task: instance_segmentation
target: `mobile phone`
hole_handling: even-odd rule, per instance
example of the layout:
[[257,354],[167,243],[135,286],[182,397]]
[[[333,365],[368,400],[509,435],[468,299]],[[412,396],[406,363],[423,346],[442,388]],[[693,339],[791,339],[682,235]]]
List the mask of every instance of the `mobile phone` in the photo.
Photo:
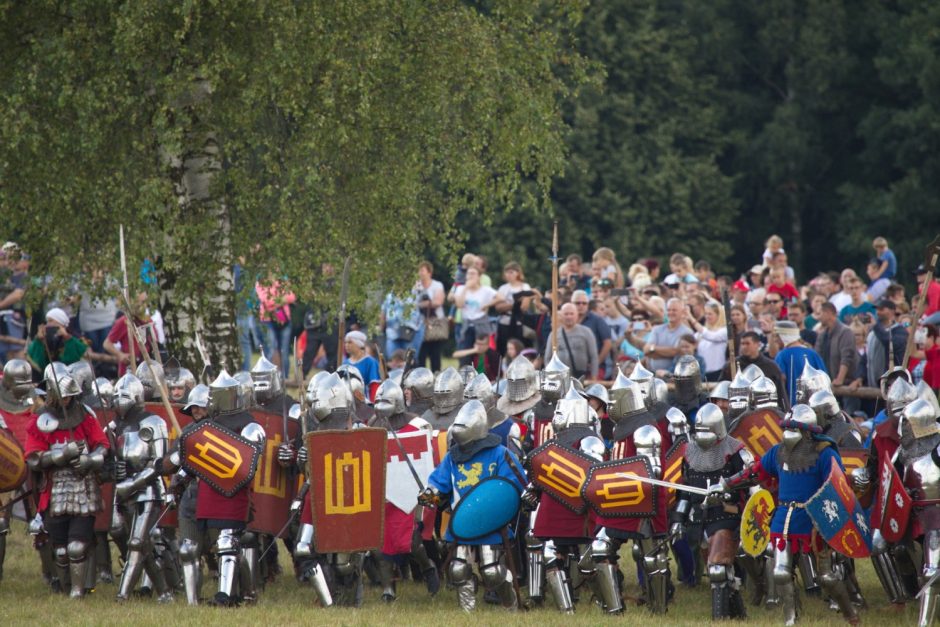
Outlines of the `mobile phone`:
[[633,326],[633,331],[636,332],[644,330],[646,327],[646,325],[645,321],[634,321]]
[[629,296],[631,292],[631,288],[615,288],[610,291],[610,295],[615,297],[624,296]]

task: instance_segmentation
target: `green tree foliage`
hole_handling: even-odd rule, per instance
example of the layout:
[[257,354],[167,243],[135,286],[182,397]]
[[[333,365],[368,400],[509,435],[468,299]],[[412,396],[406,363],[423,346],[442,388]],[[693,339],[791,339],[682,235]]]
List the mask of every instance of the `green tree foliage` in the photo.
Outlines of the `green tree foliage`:
[[9,2],[0,6],[0,77],[5,87],[0,99],[0,203],[8,220],[1,229],[34,254],[34,271],[72,277],[93,268],[117,269],[117,223],[127,224],[131,271],[144,256],[155,260],[170,331],[192,328],[184,320],[211,312],[209,325],[231,340],[233,305],[229,269],[239,253],[247,256],[248,277],[286,278],[301,298],[312,296],[321,262],[353,256],[352,305],[363,302],[368,286],[380,281],[401,287],[412,281],[416,257],[427,248],[452,256],[456,245],[454,219],[461,210],[489,215],[495,207],[536,206],[547,197],[550,181],[565,165],[560,104],[580,79],[583,62],[570,48],[566,33],[579,17],[579,2],[495,0],[482,4],[449,1],[379,0],[183,2],[93,0],[79,3]]

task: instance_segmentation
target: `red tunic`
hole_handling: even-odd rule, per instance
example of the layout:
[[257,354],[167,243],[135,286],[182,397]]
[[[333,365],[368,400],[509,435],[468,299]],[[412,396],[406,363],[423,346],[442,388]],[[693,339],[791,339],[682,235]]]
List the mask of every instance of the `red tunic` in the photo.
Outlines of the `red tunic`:
[[[27,437],[24,454],[27,458],[32,453],[48,451],[55,444],[84,440],[89,451],[101,446],[109,449],[109,442],[98,421],[91,414],[86,414],[84,420],[73,430],[61,429],[48,433],[41,432],[36,425],[37,416],[33,416],[27,431]],[[41,482],[42,487],[40,492],[39,507],[40,513],[48,508],[51,492],[51,483],[48,479],[48,471],[46,471],[46,480]]]
[[199,481],[197,489],[196,520],[207,519],[212,519],[239,522],[248,522],[250,484],[244,487],[231,497],[227,497],[215,490],[204,481]]
[[[597,527],[607,527],[627,532],[638,533],[644,520],[640,518],[608,517],[598,516],[596,520]],[[650,518],[654,534],[662,534],[668,532],[668,525],[667,508],[668,496],[665,488],[657,487],[659,507],[654,517]],[[611,450],[610,459],[615,460],[635,456],[637,452],[632,433],[631,435],[614,443]],[[660,421],[655,424],[661,435],[660,464],[664,467],[667,453],[671,446],[672,440],[665,421]]]

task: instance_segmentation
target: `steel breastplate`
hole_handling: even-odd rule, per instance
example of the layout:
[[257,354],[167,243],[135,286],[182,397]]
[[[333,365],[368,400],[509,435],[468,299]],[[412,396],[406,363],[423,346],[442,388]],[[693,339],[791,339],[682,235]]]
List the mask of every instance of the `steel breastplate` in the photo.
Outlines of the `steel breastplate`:
[[904,484],[911,492],[914,500],[931,500],[940,499],[940,470],[933,460],[932,455],[928,453],[909,462],[905,467]]
[[118,441],[120,456],[128,465],[128,469],[137,472],[144,469],[152,457],[149,444],[140,438],[139,431],[135,430],[126,430],[119,436]]

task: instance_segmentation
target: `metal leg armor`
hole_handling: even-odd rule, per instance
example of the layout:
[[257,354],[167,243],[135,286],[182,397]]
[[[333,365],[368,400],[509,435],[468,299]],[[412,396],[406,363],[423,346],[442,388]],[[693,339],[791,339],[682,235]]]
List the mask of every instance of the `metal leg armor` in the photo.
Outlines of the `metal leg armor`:
[[457,590],[458,601],[461,608],[465,611],[470,612],[474,610],[476,605],[476,579],[472,572],[473,556],[472,547],[465,545],[457,545],[453,557],[448,564],[448,575],[450,582]]
[[338,605],[350,607],[360,607],[362,602],[363,588],[362,575],[363,553],[335,553],[334,571],[336,575],[335,582],[337,589],[337,593],[333,595],[334,600]]
[[825,592],[837,605],[844,618],[851,624],[857,624],[859,620],[858,612],[849,595],[845,579],[845,572],[842,564],[833,560],[833,551],[826,549],[818,555],[819,573],[819,581],[822,588]]
[[260,539],[256,533],[250,531],[242,532],[239,542],[241,552],[240,567],[240,587],[242,592],[241,596],[245,602],[252,603],[256,601],[260,582]]
[[720,564],[708,564],[707,569],[712,595],[712,620],[719,620],[732,617],[731,604],[732,603],[731,594],[734,580],[733,567]]
[[530,600],[537,604],[542,602],[544,595],[543,583],[545,580],[544,552],[545,548],[545,543],[540,539],[534,536],[532,532],[532,526],[534,522],[535,513],[533,513],[529,531],[525,535],[527,566],[527,581],[528,595]]
[[111,560],[111,554],[107,532],[95,532],[96,539],[95,556],[97,575],[98,580],[104,583],[113,583],[113,574]]
[[175,590],[182,587],[181,570],[178,560],[179,549],[175,539],[176,530],[157,527],[151,531],[151,540],[157,560],[169,590]]
[[58,583],[58,575],[54,557],[54,552],[51,544],[48,539],[48,535],[43,532],[41,535],[37,535],[34,541],[34,545],[40,559],[41,571],[44,580],[55,590]]
[[96,552],[93,544],[89,542],[86,560],[84,590],[92,591],[96,588],[97,580],[97,575]]
[[237,603],[237,587],[239,575],[239,557],[238,532],[231,529],[222,529],[219,534],[216,544],[219,566],[219,574],[218,591],[215,597],[215,604],[229,606]]
[[775,551],[771,543],[769,543],[762,558],[764,573],[765,591],[766,589],[765,608],[770,609],[778,607],[781,602],[774,575]]
[[428,555],[426,547],[421,541],[413,543],[411,556],[419,566],[425,582],[428,591],[432,596],[437,594],[440,589],[440,578],[438,572],[437,567]]
[[900,577],[900,582],[907,599],[914,599],[920,588],[918,578],[922,571],[916,564],[923,564],[923,557],[919,555],[918,546],[910,541],[902,541],[891,546],[890,551]]
[[514,610],[518,608],[518,600],[515,593],[512,574],[507,567],[505,561],[506,557],[501,547],[494,545],[481,545],[480,550],[480,570],[484,585],[489,590],[494,590],[498,596],[501,603],[504,607]]
[[69,542],[66,548],[69,566],[69,572],[71,583],[70,598],[82,598],[85,594],[85,584],[88,562],[89,546],[87,542],[74,540]]
[[793,557],[790,551],[790,545],[788,541],[783,549],[775,548],[774,553],[773,573],[776,586],[784,612],[785,625],[790,626],[794,625],[800,613],[800,606],[799,599],[794,582],[793,565]]
[[[924,539],[924,555],[923,576],[924,582],[928,581],[940,572],[940,530],[933,529],[926,532]],[[940,581],[934,580],[925,590],[920,600],[918,623],[919,627],[928,627],[933,624],[936,616],[938,604],[940,604]]]
[[903,604],[905,600],[905,592],[901,582],[901,578],[898,572],[888,544],[879,530],[875,529],[872,535],[872,564],[880,582],[892,604]]
[[742,552],[738,556],[737,560],[741,567],[747,575],[747,586],[750,592],[750,598],[749,602],[752,606],[756,606],[760,605],[766,595],[766,582],[764,574],[764,556],[754,557]]
[[800,576],[803,582],[803,586],[807,596],[820,596],[819,573],[817,567],[815,554],[809,553],[800,553],[798,557],[798,567],[800,572]]
[[377,564],[380,581],[383,589],[382,600],[386,602],[392,602],[397,599],[394,577],[394,564],[387,559],[378,556]]
[[623,610],[623,601],[620,586],[620,579],[618,575],[617,552],[621,543],[608,537],[605,529],[601,528],[591,545],[590,551],[596,572],[597,584],[605,610],[609,614],[620,614]]
[[547,541],[545,545],[545,551],[544,556],[546,581],[555,599],[556,605],[559,611],[565,614],[574,614],[573,591],[569,580],[566,557],[558,554],[552,541]]
[[192,606],[198,605],[200,590],[200,551],[198,543],[189,538],[185,538],[181,544],[179,554],[182,566],[183,580],[188,604]]
[[658,546],[654,539],[650,538],[642,540],[639,544],[643,552],[642,563],[646,581],[648,604],[650,611],[655,614],[664,614],[667,610],[670,576],[668,550],[668,545]]
[[125,565],[122,574],[117,597],[119,601],[127,600],[139,580],[147,554],[151,553],[150,535],[151,521],[154,511],[154,502],[144,502],[137,505],[138,509],[132,519],[127,541],[127,553]]
[[313,550],[312,548],[314,529],[311,524],[303,524],[300,528],[294,550],[294,558],[307,558],[313,556]]
[[55,577],[59,584],[59,591],[64,592],[70,588],[69,563],[67,548],[66,546],[57,546],[53,548],[55,572]]

